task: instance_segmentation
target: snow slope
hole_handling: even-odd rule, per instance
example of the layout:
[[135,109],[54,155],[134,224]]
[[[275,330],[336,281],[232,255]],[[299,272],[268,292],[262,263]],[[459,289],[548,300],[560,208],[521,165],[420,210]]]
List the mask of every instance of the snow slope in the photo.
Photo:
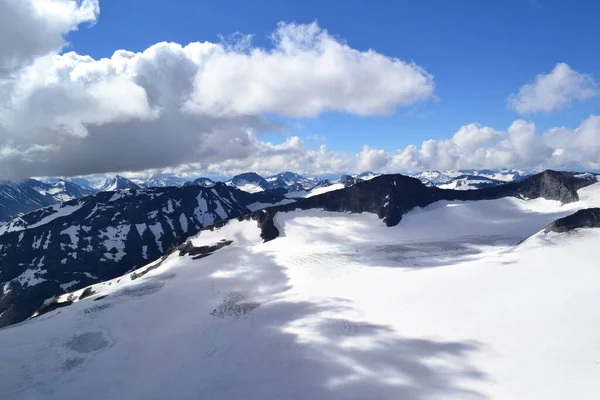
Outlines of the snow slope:
[[518,246],[518,242],[543,228],[548,223],[581,208],[600,205],[600,183],[579,190],[581,201],[566,205],[541,199],[527,201],[513,198],[474,202],[440,202],[407,213],[399,225],[388,229],[374,214],[335,213],[313,210],[279,213],[274,217],[281,236],[263,244],[255,221],[234,221],[215,231],[204,231],[190,240],[199,247],[234,240],[208,257],[195,259],[175,253],[137,279],[133,274],[91,287],[95,295],[30,321],[0,330],[0,391],[3,399],[125,398],[130,399],[470,399],[596,399],[600,390],[600,318],[598,314],[600,270],[594,250],[600,243],[600,231],[584,230],[566,235],[537,233]]

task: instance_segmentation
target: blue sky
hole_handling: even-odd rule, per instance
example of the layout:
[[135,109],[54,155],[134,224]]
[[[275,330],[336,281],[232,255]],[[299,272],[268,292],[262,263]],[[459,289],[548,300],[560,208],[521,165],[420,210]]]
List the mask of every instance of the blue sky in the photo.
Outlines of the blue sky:
[[[69,34],[70,50],[97,58],[111,56],[115,49],[141,51],[157,42],[171,41],[183,44],[196,41],[219,41],[218,36],[240,32],[254,35],[253,43],[264,48],[272,45],[268,37],[279,21],[306,23],[314,21],[358,50],[372,49],[387,56],[415,62],[434,76],[436,98],[423,104],[400,108],[391,116],[357,116],[339,112],[327,113],[318,118],[282,119],[288,122],[288,132],[302,136],[325,135],[327,147],[332,150],[356,152],[365,144],[390,151],[413,143],[450,136],[463,125],[474,122],[504,130],[518,117],[534,122],[540,131],[556,126],[576,127],[582,120],[600,108],[600,99],[596,98],[550,114],[520,115],[506,107],[506,98],[540,73],[549,73],[557,62],[565,62],[578,72],[597,74],[600,69],[600,53],[593,47],[600,39],[597,21],[600,10],[600,2],[581,0],[442,1],[328,1],[306,0],[301,2],[283,1],[210,1],[176,0],[168,2],[156,0],[103,0],[100,4],[101,12],[95,26],[89,30],[83,27]],[[269,140],[280,143],[285,137],[269,135]],[[318,146],[322,142],[308,140],[307,145]]]

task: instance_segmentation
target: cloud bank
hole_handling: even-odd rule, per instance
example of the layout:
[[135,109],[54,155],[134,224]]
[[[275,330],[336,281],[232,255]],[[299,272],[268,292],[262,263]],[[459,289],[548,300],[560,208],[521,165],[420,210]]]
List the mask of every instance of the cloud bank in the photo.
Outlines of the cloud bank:
[[311,150],[303,140],[295,136],[288,138],[283,144],[277,145],[262,142],[255,138],[250,138],[249,142],[256,153],[255,157],[244,158],[201,165],[193,164],[171,171],[215,175],[230,175],[250,170],[265,174],[269,174],[287,170],[292,170],[308,174],[325,174],[337,172],[348,172],[357,173],[368,171],[391,173],[437,169],[475,169],[512,167],[517,168],[543,168],[600,170],[600,116],[591,115],[575,128],[560,127],[539,132],[533,123],[523,120],[516,120],[503,130],[498,130],[475,123],[461,126],[451,138],[436,140],[427,140],[418,145],[412,145],[393,151],[372,148],[367,145],[357,155],[330,151],[322,144],[318,150]]

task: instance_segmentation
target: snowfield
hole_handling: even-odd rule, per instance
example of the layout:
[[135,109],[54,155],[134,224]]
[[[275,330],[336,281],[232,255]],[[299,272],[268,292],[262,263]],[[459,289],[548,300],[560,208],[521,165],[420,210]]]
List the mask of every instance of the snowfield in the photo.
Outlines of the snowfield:
[[[144,267],[145,276],[133,278],[132,274],[93,286],[94,295],[0,332],[0,399],[168,399],[408,399],[510,399],[597,399],[600,395],[600,270],[595,249],[600,245],[600,230],[586,229],[567,234],[539,233],[547,224],[578,209],[600,205],[600,183],[579,190],[580,202],[563,205],[556,201],[508,198],[475,202],[440,202],[409,212],[397,226],[388,229],[376,215],[337,213],[313,210],[279,213],[274,217],[281,236],[263,244],[256,221],[234,221],[215,231],[205,231],[190,240],[198,247],[234,240],[207,257],[196,259],[174,253],[162,262]],[[72,294],[77,298],[84,293],[83,289]]]

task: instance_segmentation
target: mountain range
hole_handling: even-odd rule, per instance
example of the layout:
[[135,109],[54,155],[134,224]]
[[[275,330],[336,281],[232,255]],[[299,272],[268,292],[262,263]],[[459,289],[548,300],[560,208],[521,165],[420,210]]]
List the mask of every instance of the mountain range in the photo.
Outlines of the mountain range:
[[366,180],[344,175],[339,183],[319,186],[309,191],[296,189],[300,183],[288,184],[294,176],[281,177],[289,188],[270,188],[269,181],[253,173],[240,175],[229,182],[218,182],[211,186],[189,185],[181,187],[151,188],[141,189],[120,176],[105,184],[105,189],[117,186],[122,190],[100,192],[95,195],[46,207],[15,218],[0,228],[0,284],[4,287],[0,301],[0,326],[21,321],[29,316],[47,299],[64,292],[113,278],[160,257],[174,244],[202,228],[230,218],[245,216],[263,221],[263,238],[276,234],[271,217],[278,212],[300,209],[322,209],[328,211],[361,213],[368,212],[378,215],[387,226],[395,226],[409,210],[441,201],[487,200],[510,196],[522,198],[543,198],[568,203],[577,201],[577,189],[595,182],[595,178],[580,177],[576,174],[547,171],[523,180],[474,190],[449,190],[428,186],[418,179],[401,175],[382,175]]
[[[206,177],[192,178],[164,175],[158,175],[147,178],[127,178],[117,175],[113,177],[73,178],[51,178],[43,180],[30,179],[19,182],[0,182],[0,223],[6,222],[13,218],[33,210],[61,202],[83,197],[104,191],[129,190],[158,187],[180,187],[193,185],[212,187],[217,181]],[[240,174],[223,183],[250,192],[255,192],[273,189],[284,189],[295,193],[294,197],[305,197],[326,191],[325,187],[336,190],[343,186],[338,184],[349,185],[378,176],[375,172],[366,172],[356,175],[346,175],[334,180],[315,177],[305,177],[289,171],[266,177],[251,172]],[[528,170],[462,170],[460,171],[429,171],[411,175],[429,185],[462,190],[479,188],[501,184],[505,182],[521,179],[537,171]]]

